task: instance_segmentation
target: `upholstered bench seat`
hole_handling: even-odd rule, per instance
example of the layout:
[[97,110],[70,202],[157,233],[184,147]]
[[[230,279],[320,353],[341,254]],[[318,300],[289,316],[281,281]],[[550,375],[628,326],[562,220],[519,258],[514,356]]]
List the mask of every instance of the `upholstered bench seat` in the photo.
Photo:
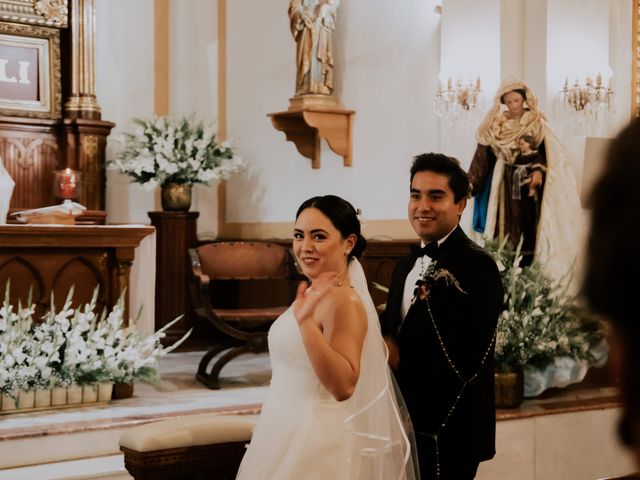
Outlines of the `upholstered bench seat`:
[[119,443],[125,457],[125,467],[135,479],[186,479],[203,478],[221,480],[234,479],[257,419],[257,415],[220,415],[208,414],[160,421],[131,428],[121,436]]

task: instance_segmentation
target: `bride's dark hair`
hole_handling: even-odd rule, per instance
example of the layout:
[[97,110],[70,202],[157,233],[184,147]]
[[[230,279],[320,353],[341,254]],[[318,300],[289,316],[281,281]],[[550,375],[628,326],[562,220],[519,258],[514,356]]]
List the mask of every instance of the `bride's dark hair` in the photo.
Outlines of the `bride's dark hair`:
[[315,208],[319,210],[331,221],[334,226],[341,234],[344,239],[352,234],[356,235],[356,243],[349,254],[349,258],[355,257],[359,258],[366,248],[367,243],[366,239],[362,236],[360,223],[358,219],[358,213],[350,203],[340,197],[333,195],[327,195],[313,197],[302,203],[297,212],[295,218],[297,219],[302,211],[308,208]]

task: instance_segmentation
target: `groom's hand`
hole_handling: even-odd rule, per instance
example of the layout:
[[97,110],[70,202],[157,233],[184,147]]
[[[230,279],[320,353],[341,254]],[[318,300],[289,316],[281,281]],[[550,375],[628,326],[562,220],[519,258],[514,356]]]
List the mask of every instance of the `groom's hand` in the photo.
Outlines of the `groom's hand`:
[[383,336],[384,340],[387,346],[389,354],[388,357],[388,363],[390,368],[395,371],[398,367],[400,362],[400,353],[399,348],[395,340],[388,336]]

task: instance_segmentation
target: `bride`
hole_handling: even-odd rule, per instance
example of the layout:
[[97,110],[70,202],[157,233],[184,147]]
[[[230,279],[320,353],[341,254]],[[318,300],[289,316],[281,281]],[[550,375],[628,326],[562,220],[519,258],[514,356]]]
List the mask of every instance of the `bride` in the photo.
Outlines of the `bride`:
[[294,303],[271,327],[268,338],[272,367],[271,385],[251,441],[241,464],[237,479],[297,480],[301,479],[372,480],[412,480],[420,478],[411,452],[414,446],[411,424],[402,399],[396,389],[386,361],[387,354],[381,334],[378,319],[358,257],[366,246],[356,212],[351,204],[339,197],[330,195],[308,199],[298,209],[293,234],[293,250],[298,263],[311,283],[301,282]]

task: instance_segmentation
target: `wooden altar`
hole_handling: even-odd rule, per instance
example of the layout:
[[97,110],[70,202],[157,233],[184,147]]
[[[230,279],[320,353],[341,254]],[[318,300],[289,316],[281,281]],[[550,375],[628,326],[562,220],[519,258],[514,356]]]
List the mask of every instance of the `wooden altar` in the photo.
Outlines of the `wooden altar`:
[[95,15],[94,0],[58,0],[54,2],[36,2],[29,0],[0,0],[0,59],[3,63],[0,79],[0,160],[15,182],[10,208],[14,211],[49,206],[60,202],[53,194],[53,171],[68,168],[82,172],[82,183],[77,201],[87,207],[91,214],[82,217],[84,222],[105,223],[105,159],[106,139],[115,124],[101,119],[101,110],[95,95]]
[[[99,289],[97,306],[99,311],[105,306],[114,306],[122,290],[129,286],[129,275],[136,248],[143,238],[154,231],[154,227],[138,226],[60,226],[38,225],[0,225],[0,287],[3,293],[7,280],[11,282],[10,302],[16,307],[20,299],[25,306],[30,288],[38,317],[50,308],[50,297],[53,292],[57,308],[61,307],[71,286],[75,288],[73,305],[77,306],[90,301],[95,287]],[[127,310],[124,318],[128,319],[128,295],[125,299]]]

